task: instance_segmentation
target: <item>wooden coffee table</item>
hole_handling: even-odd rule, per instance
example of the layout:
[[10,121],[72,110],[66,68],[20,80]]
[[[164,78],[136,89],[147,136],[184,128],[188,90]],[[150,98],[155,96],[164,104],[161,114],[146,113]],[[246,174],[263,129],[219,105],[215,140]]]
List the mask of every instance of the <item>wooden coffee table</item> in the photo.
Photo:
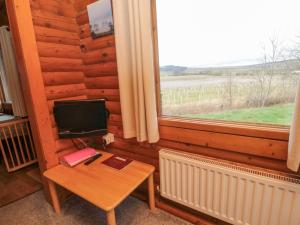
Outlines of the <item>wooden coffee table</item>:
[[51,198],[54,209],[57,214],[60,214],[60,204],[56,189],[56,184],[61,186],[86,200],[105,211],[107,215],[107,225],[116,225],[115,213],[114,209],[140,185],[144,181],[147,179],[148,187],[149,207],[151,210],[155,208],[154,185],[153,178],[154,166],[137,161],[133,161],[127,166],[120,170],[115,169],[101,163],[103,161],[112,156],[112,154],[100,151],[99,152],[103,155],[91,164],[86,166],[82,163],[72,168],[63,165],[59,165],[44,172],[44,176],[48,179]]

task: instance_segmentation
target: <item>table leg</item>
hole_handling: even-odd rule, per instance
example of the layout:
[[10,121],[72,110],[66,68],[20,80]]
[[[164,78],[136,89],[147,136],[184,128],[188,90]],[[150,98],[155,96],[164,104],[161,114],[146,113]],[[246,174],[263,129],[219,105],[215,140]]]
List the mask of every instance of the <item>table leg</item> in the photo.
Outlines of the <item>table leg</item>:
[[107,220],[107,225],[116,225],[116,222],[115,213],[114,209],[111,210],[106,212]]
[[148,177],[147,181],[148,185],[148,197],[150,211],[151,210],[155,209],[155,195],[154,188],[153,173]]
[[58,214],[62,213],[61,212],[60,204],[57,193],[56,188],[56,186],[54,182],[50,180],[48,180],[49,189],[52,202],[53,207],[55,212]]

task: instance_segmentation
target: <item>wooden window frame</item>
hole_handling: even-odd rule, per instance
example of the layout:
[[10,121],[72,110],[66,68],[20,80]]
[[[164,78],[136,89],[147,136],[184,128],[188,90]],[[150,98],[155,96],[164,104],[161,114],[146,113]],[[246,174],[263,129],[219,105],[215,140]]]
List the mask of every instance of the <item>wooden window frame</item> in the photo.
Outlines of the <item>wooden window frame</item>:
[[265,138],[270,139],[283,140],[288,141],[289,137],[289,130],[290,126],[282,125],[261,124],[255,123],[239,122],[219,120],[205,119],[196,119],[183,117],[162,115],[161,89],[160,84],[159,54],[158,45],[157,17],[156,4],[156,0],[151,0],[152,22],[153,45],[155,73],[156,94],[157,108],[159,126],[166,126],[183,128],[187,129],[200,130],[206,131],[232,134],[246,136]]

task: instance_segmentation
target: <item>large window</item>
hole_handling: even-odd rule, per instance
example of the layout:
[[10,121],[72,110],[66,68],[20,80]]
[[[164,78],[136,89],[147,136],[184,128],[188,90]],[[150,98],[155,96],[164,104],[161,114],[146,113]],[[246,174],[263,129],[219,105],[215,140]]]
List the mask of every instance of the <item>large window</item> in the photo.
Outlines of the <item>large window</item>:
[[297,83],[300,79],[300,0],[166,0],[156,0],[159,57],[162,115],[194,118],[270,124],[290,125]]

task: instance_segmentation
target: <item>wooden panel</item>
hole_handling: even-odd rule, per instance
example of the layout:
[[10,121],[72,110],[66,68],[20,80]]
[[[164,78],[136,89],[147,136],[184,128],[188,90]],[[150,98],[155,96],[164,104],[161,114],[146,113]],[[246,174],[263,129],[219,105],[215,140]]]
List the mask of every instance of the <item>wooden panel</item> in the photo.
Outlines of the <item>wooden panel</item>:
[[188,143],[183,143],[174,141],[170,141],[162,139],[158,143],[157,149],[164,148],[169,148],[191,153],[196,154],[212,157],[218,159],[223,159],[228,161],[241,163],[253,166],[285,172],[289,172],[286,166],[286,161],[282,160],[271,159],[269,158],[257,156],[251,154],[235,152],[219,149],[217,149],[195,145]]
[[116,125],[121,126],[122,124],[122,119],[121,115],[117,114],[110,114],[109,119],[109,124],[112,125]]
[[71,0],[63,0],[65,1],[55,0],[50,1],[48,0],[30,0],[30,4],[32,9],[39,9],[44,11],[49,12],[62,16],[71,17],[75,18],[76,14],[74,7],[73,9],[73,4]]
[[49,28],[56,29],[64,31],[69,31],[74,33],[78,33],[79,31],[78,25],[76,23],[75,19],[67,17],[61,16],[51,13],[40,10],[32,10],[33,20],[34,25],[36,25]]
[[102,63],[90,65],[84,67],[84,72],[87,77],[91,77],[104,76],[104,75],[109,76],[116,75],[117,73],[117,66],[116,62],[109,62],[105,63]]
[[158,152],[159,152],[158,148],[148,148],[141,145],[139,145],[139,143],[135,141],[133,141],[131,142],[122,138],[116,138],[114,143],[112,145],[113,148],[115,148],[129,152],[133,153],[137,155],[142,155],[142,156],[154,159],[157,161],[158,159]]
[[255,124],[251,125],[251,124],[234,123],[230,123],[222,121],[200,120],[181,118],[177,118],[163,117],[159,119],[159,124],[162,126],[166,126],[182,128],[196,130],[208,131],[212,132],[232,134],[247,136],[264,138],[278,140],[283,140],[288,141],[289,131],[288,127],[276,126],[268,126]]
[[177,128],[160,126],[160,135],[162,139],[198,145],[213,148],[239,152],[268,157],[282,160],[286,160],[287,156],[287,142],[267,139],[249,137],[234,135],[202,131],[199,131],[187,129]]
[[44,72],[68,72],[73,71],[75,72],[82,71],[83,66],[82,64],[82,60],[80,59],[61,58],[49,57],[40,57],[40,61],[42,70]]
[[37,41],[53,43],[64,44],[79,46],[80,44],[79,34],[75,33],[67,31],[63,31],[55,29],[39,26],[34,26],[34,28],[36,36]]
[[87,89],[86,91],[87,95],[92,96],[106,96],[110,97],[112,96],[119,97],[119,89],[117,88],[115,89]]
[[105,48],[97,50],[86,52],[88,53],[83,53],[82,57],[83,61],[83,63],[87,65],[92,64],[101,63],[103,62],[116,61],[116,51],[114,47],[108,47],[110,48]]
[[110,113],[115,114],[121,114],[121,107],[120,102],[116,102],[108,101],[106,102],[106,106],[110,111]]
[[90,37],[91,33],[90,35],[91,32],[89,23],[87,23],[85,24],[81,26],[80,25],[80,29],[79,34],[81,39],[87,38]]
[[80,12],[78,14],[76,18],[76,20],[79,26],[80,24],[80,26],[88,23],[89,23],[88,14],[86,9],[85,9]]
[[[98,92],[95,90],[100,89],[117,89],[119,88],[118,77],[116,76],[107,76],[103,77],[98,77],[86,78],[85,81],[86,87],[90,89],[95,89],[94,93],[95,92]],[[89,92],[92,93],[92,91]],[[112,93],[107,93],[110,94]]]
[[87,51],[96,50],[109,47],[115,47],[115,42],[114,35],[110,35],[101,38],[95,39],[93,39],[90,37],[83,39],[81,39],[81,48],[84,50],[82,51]]
[[74,148],[74,145],[71,139],[59,139],[55,141],[56,145],[56,152],[61,152],[63,150],[70,149]]
[[68,85],[50,86],[45,87],[45,89],[46,95],[48,100],[57,99],[67,98],[68,97],[81,96],[85,94],[85,88],[84,84],[66,84]]
[[[79,47],[79,46],[68,45],[62,44],[51,43],[43,42],[37,42],[38,50],[39,52],[39,56],[44,57],[53,57],[62,58],[81,59],[81,51]],[[80,64],[82,63],[80,60]]]
[[[119,96],[115,96],[101,95],[91,95],[88,93],[87,94],[88,99],[105,99],[106,101],[119,102],[120,102],[120,98]],[[87,92],[90,90],[89,88],[87,91]]]
[[44,72],[43,75],[44,82],[45,86],[61,85],[68,84],[75,84],[84,83],[84,74],[81,72]]

